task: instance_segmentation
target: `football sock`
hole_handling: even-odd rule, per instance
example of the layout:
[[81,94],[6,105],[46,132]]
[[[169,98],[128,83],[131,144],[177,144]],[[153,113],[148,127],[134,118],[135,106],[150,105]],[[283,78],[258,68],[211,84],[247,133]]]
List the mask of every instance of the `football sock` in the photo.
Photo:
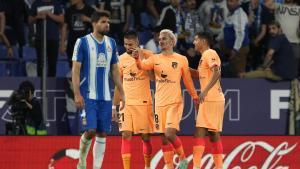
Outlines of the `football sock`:
[[202,156],[205,149],[205,142],[204,138],[194,138],[194,143],[195,141],[193,149],[193,164],[194,168],[198,168],[200,169]]
[[104,138],[96,137],[95,140],[93,148],[93,169],[101,169],[101,168],[103,161],[104,156],[106,147],[106,138]]
[[131,155],[131,140],[123,139],[122,140],[122,144],[121,151],[123,163],[123,168],[126,169],[130,169]]

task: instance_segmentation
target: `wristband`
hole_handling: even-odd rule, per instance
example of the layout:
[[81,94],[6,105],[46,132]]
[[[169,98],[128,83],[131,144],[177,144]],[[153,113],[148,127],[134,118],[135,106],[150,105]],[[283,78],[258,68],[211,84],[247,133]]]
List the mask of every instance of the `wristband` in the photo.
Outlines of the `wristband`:
[[114,104],[112,107],[113,110],[116,110],[116,106]]

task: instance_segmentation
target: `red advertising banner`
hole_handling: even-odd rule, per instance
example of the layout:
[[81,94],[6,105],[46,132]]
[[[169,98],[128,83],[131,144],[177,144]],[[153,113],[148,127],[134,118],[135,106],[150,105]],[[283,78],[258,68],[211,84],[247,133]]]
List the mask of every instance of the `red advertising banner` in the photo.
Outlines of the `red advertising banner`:
[[[74,169],[78,160],[79,152],[78,153],[79,137],[75,136],[45,136],[41,137],[9,136],[2,136],[0,139],[0,169]],[[300,137],[294,136],[222,136],[224,151],[224,169],[300,169],[300,146],[299,148]],[[122,164],[120,152],[121,138],[117,136],[110,136],[107,140],[106,152],[103,165],[103,169],[122,169]],[[139,137],[134,137],[132,144],[132,169],[142,169],[143,167],[142,144]],[[151,164],[152,169],[163,169],[163,157],[160,148],[160,138],[156,136],[152,137],[153,153],[153,158]],[[193,138],[188,136],[181,137],[189,163],[189,168],[192,168],[192,154]],[[210,154],[210,144],[207,139],[206,149],[202,161],[202,169],[214,169],[212,154]],[[88,156],[88,164],[87,169],[92,169],[92,145],[91,150]],[[178,157],[174,157],[174,163],[176,169],[178,166]]]

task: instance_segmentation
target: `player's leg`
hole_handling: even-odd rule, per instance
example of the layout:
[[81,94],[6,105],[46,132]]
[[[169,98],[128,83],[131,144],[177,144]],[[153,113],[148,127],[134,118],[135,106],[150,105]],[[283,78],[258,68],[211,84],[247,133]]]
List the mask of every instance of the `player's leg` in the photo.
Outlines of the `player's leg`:
[[216,169],[222,169],[223,165],[223,147],[222,142],[220,138],[220,133],[218,132],[209,131],[210,141],[212,144],[212,152],[215,165]]
[[183,104],[182,103],[178,104],[168,105],[166,117],[166,130],[165,135],[170,143],[172,144],[174,148],[176,153],[179,157],[180,159],[180,163],[179,167],[180,169],[184,169],[187,168],[188,162],[185,155],[181,140],[180,139],[176,134],[179,129],[179,125],[182,117],[183,109]]
[[90,100],[86,99],[88,100],[85,100],[85,107],[82,111],[82,124],[84,128],[85,132],[82,135],[80,139],[79,156],[79,161],[77,165],[77,169],[86,169],[86,160],[90,147],[92,140],[92,139],[96,134],[97,123],[96,108],[96,104],[94,101]]
[[174,150],[173,146],[168,140],[164,133],[161,133],[160,136],[161,136],[162,144],[162,148],[164,160],[165,164],[167,168],[168,169],[174,169],[173,160],[174,154]]
[[223,121],[224,111],[225,101],[216,101],[218,102],[214,102],[210,103],[209,109],[210,113],[216,115],[213,117],[214,123],[214,129],[213,127],[211,131],[209,128],[210,140],[212,143],[212,152],[216,168],[219,169],[221,169],[223,166],[223,146],[220,137],[220,132],[222,131]]
[[205,139],[204,139],[206,135],[207,129],[202,127],[196,127],[196,129],[194,134],[194,138],[193,155],[193,169],[200,169],[202,156],[204,152],[205,148]]
[[204,137],[206,133],[206,130],[208,130],[210,134],[210,140],[214,143],[212,144],[213,148],[212,147],[213,151],[215,163],[219,168],[222,168],[222,155],[223,151],[222,144],[220,140],[220,133],[218,132],[222,131],[223,118],[224,112],[224,108],[225,102],[223,101],[215,101],[217,102],[210,101],[212,102],[207,101],[207,102],[202,103],[199,108],[199,113],[198,111],[196,126],[198,133],[195,133],[195,139],[196,137],[195,143],[197,147],[198,144],[198,151],[196,150],[194,157],[194,166],[200,168],[201,157],[200,159],[199,156],[202,157],[201,151],[201,145],[205,146],[204,141],[199,139]]
[[155,123],[155,132],[160,133],[162,144],[162,148],[165,165],[166,165],[167,169],[174,169],[173,161],[174,153],[174,149],[172,145],[168,140],[164,133],[165,133],[166,129],[165,127],[166,123],[166,110],[167,106],[156,106],[155,109],[154,121]]
[[150,165],[152,156],[152,147],[150,138],[150,134],[148,133],[142,133],[141,136],[143,144],[143,152],[145,164],[145,169],[150,169]]
[[107,136],[106,132],[97,132],[96,135],[95,141],[93,147],[93,169],[101,169],[101,168],[103,161],[104,155],[106,148],[106,136]]
[[132,113],[132,109],[134,109],[134,106],[126,105],[123,111],[121,112],[119,112],[119,129],[122,133],[121,155],[122,156],[123,166],[124,169],[130,169],[131,165],[131,144],[133,128]]
[[97,101],[97,129],[96,138],[94,143],[93,152],[93,169],[100,169],[102,166],[104,156],[106,148],[106,133],[109,133],[111,130],[112,107],[112,102],[110,101]]
[[152,156],[152,147],[150,137],[150,133],[153,133],[154,125],[153,116],[152,105],[148,105],[144,106],[136,106],[137,110],[133,115],[133,126],[135,133],[141,134],[141,136],[143,144],[143,153],[145,165],[145,169],[150,169],[150,165]]
[[130,131],[123,131],[122,134],[122,139],[121,152],[123,164],[123,168],[126,169],[130,169],[131,167],[131,148],[132,132]]

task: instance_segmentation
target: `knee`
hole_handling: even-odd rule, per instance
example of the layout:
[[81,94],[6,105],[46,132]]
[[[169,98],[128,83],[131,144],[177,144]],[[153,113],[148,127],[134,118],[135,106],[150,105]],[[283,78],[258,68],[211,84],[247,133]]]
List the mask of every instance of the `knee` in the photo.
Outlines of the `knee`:
[[202,138],[206,136],[206,129],[202,128],[196,128],[194,135],[195,138],[197,138],[201,137]]
[[209,132],[210,137],[209,137],[211,142],[218,142],[220,139],[220,134],[216,132]]
[[150,142],[150,135],[148,134],[142,134],[141,136],[143,141],[146,142]]
[[165,145],[169,143],[168,139],[166,138],[164,134],[161,134],[161,140],[163,145]]
[[128,140],[130,140],[132,136],[132,133],[130,132],[125,131],[123,132],[122,133],[122,138]]
[[167,132],[166,131],[165,136],[167,139],[167,140],[171,141],[175,140],[176,136],[173,132]]
[[89,130],[85,132],[85,134],[86,138],[91,139],[96,135],[96,130],[94,129],[89,129]]

